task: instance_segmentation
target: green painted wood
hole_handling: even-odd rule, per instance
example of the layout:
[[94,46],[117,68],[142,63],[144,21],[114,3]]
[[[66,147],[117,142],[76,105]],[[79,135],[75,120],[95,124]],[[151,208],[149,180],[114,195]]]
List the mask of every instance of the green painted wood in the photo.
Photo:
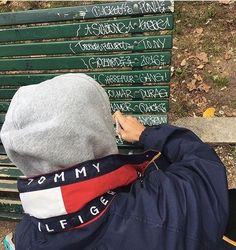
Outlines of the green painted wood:
[[105,88],[109,98],[112,100],[130,100],[139,99],[143,100],[150,99],[168,98],[170,93],[170,87],[168,86],[155,86],[135,87],[125,87],[121,86],[123,87],[107,87]]
[[5,155],[6,153],[4,148],[2,144],[0,144],[0,154],[1,154]]
[[111,110],[114,112],[119,110],[120,111],[125,113],[136,114],[150,114],[165,113],[168,111],[169,107],[169,105],[168,100],[159,100],[157,101],[112,101],[111,104]]
[[[169,108],[168,99],[167,100],[155,101],[112,101],[111,104],[111,108],[113,112],[120,110],[121,112],[128,113],[139,113],[143,114],[150,113],[156,114],[157,113],[163,113],[167,112]],[[0,102],[0,112],[7,112],[8,106],[9,108],[9,103],[7,102]],[[1,149],[1,144],[0,147],[0,153],[5,150]]]
[[129,2],[121,2],[100,4],[79,6],[48,9],[37,10],[21,11],[13,13],[0,13],[0,26],[5,25],[24,24],[46,22],[64,21],[73,20],[82,20],[94,18],[112,17],[121,16],[127,16],[141,14],[160,13],[164,13],[172,11],[172,1],[133,1]]
[[148,115],[134,115],[136,114],[132,115],[135,116],[143,125],[148,126],[155,126],[161,124],[166,123],[168,122],[168,118],[166,114],[164,115],[161,114],[157,115],[152,115],[154,114]]
[[53,57],[49,58],[41,58],[19,59],[4,59],[0,60],[0,70],[5,71],[12,70],[10,71],[29,70],[41,70],[76,69],[87,69],[110,68],[133,67],[156,66],[161,66],[170,64],[171,60],[171,54],[168,50],[168,52],[161,52],[129,54],[109,55],[105,56],[101,55],[95,56],[81,56],[63,57],[57,58]]
[[22,219],[23,215],[24,214],[20,214],[8,212],[1,212],[0,210],[0,218],[1,220],[5,220],[20,221]]
[[173,30],[173,17],[170,13],[169,15],[152,16],[128,19],[122,19],[105,21],[78,23],[70,24],[52,25],[32,27],[12,29],[5,29],[0,30],[0,42],[32,40],[49,39],[64,38],[92,36],[111,35],[118,34],[122,34],[135,33],[165,30]]
[[[7,156],[5,157],[4,158],[4,159],[0,159],[0,166],[14,166],[14,165]],[[3,157],[1,154],[1,158]]]
[[8,179],[15,179],[19,177],[19,176],[23,176],[22,172],[19,169],[15,167],[6,167],[2,166],[1,168],[0,166],[0,180],[1,178]]
[[5,120],[5,114],[0,114],[0,124],[2,124]]
[[0,218],[1,216],[1,212],[8,213],[12,213],[21,214],[23,213],[23,209],[21,203],[19,199],[18,200],[16,199],[10,198],[12,199],[5,197],[0,197]]
[[16,91],[16,89],[0,89],[0,99],[11,99],[14,95]]
[[[143,99],[141,100],[149,99],[164,98],[168,98],[169,96],[169,86],[155,86],[135,87],[125,87],[121,86],[123,87],[107,87],[105,88],[108,95],[110,99],[115,100],[119,100],[130,99],[128,100],[137,99]],[[17,90],[15,89],[0,89],[0,99],[11,99],[14,95]]]
[[164,36],[149,36],[145,37],[125,38],[104,39],[90,40],[71,41],[59,42],[49,42],[36,43],[18,44],[4,45],[0,46],[0,56],[10,56],[33,55],[46,55],[69,54],[74,54],[102,52],[107,53],[111,52],[128,51],[141,51],[169,49],[173,48],[172,47],[172,35],[166,35]]
[[12,192],[16,193],[18,192],[17,187],[16,181],[12,180],[1,180],[0,178],[0,192]]
[[[129,71],[103,72],[89,72],[91,73],[86,72],[86,74],[94,78],[98,82],[103,85],[107,86],[119,84],[139,84],[153,83],[157,84],[164,83],[169,83],[170,81],[171,73],[169,69],[163,69],[161,70],[151,70]],[[36,84],[41,82],[53,78],[59,74],[28,74],[26,75],[0,75],[0,86],[20,86],[32,84]]]

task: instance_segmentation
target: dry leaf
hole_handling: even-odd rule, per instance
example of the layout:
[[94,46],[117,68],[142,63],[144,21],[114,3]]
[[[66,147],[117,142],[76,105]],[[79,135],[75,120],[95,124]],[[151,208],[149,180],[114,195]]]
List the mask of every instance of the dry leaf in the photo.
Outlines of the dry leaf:
[[205,65],[201,64],[196,68],[199,69],[203,69],[205,67],[203,66]]
[[183,59],[180,65],[183,66],[185,66],[187,62],[186,63],[186,59]]
[[203,96],[197,95],[194,99],[194,103],[199,107],[200,107],[206,104],[207,103],[207,99]]
[[204,62],[205,63],[209,62],[208,61],[208,57],[207,53],[203,52],[200,53],[195,56],[199,59],[199,60]]
[[194,77],[196,80],[201,82],[203,80],[201,76],[197,74],[194,74]]
[[215,116],[215,108],[211,108],[213,107],[206,109],[203,113],[203,117],[206,118],[211,118]]
[[199,35],[201,35],[203,32],[203,28],[196,28],[194,32],[198,34]]
[[189,83],[188,82],[187,87],[190,92],[197,89],[196,84],[196,79],[194,79]]
[[225,61],[226,60],[230,60],[232,55],[230,53],[226,52],[224,56]]
[[207,92],[205,93],[209,92],[209,91],[211,87],[208,85],[204,83],[203,83],[198,86],[198,90],[203,91]]

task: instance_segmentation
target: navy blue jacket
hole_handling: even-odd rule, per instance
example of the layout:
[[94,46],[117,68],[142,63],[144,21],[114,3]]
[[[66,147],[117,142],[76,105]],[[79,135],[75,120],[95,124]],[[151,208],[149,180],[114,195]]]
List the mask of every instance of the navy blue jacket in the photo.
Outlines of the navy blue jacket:
[[76,250],[80,249],[97,250],[189,250],[223,250],[222,239],[226,226],[228,214],[228,198],[225,168],[213,149],[208,145],[203,143],[196,135],[189,130],[168,125],[161,125],[155,128],[146,128],[139,139],[145,150],[150,149],[162,152],[162,157],[149,164],[143,176],[129,185],[116,190],[116,194],[105,212],[95,220],[80,228],[56,233],[39,232],[32,216],[25,215],[17,227],[15,236],[16,250]]

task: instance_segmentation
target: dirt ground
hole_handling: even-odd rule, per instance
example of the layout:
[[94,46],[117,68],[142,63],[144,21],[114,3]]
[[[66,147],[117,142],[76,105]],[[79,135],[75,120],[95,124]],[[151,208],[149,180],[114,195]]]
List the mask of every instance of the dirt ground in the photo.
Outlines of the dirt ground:
[[[175,2],[175,19],[176,25],[174,33],[173,62],[172,60],[173,74],[171,82],[171,106],[169,114],[169,120],[172,121],[184,116],[202,116],[204,112],[209,108],[215,108],[214,116],[223,117],[236,117],[236,35],[236,3],[230,4],[221,4],[217,2],[208,2],[204,3],[200,2]],[[228,182],[230,188],[236,188],[236,145],[213,145],[216,151],[227,168]],[[42,8],[73,5],[77,3],[59,2],[22,2],[10,2],[0,6],[0,12],[15,10]],[[15,222],[10,222],[0,221],[0,239],[9,232],[14,230],[15,226]]]

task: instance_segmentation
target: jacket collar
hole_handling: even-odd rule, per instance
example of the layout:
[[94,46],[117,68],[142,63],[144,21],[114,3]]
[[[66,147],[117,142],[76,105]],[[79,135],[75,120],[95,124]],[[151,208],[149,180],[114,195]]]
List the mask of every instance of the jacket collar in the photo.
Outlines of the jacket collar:
[[[88,223],[102,214],[108,206],[116,194],[110,191],[132,183],[138,178],[139,173],[143,173],[153,159],[158,157],[160,153],[153,151],[148,151],[144,153],[133,155],[111,155],[100,159],[87,161],[76,165],[66,169],[42,175],[29,178],[20,178],[18,181],[18,187],[23,208],[26,213],[41,221],[38,225],[39,231],[44,230],[48,232],[55,231],[55,224],[58,224],[58,230],[66,229]],[[49,222],[53,224],[53,229],[47,226]],[[76,218],[76,223],[71,222],[71,218]]]

